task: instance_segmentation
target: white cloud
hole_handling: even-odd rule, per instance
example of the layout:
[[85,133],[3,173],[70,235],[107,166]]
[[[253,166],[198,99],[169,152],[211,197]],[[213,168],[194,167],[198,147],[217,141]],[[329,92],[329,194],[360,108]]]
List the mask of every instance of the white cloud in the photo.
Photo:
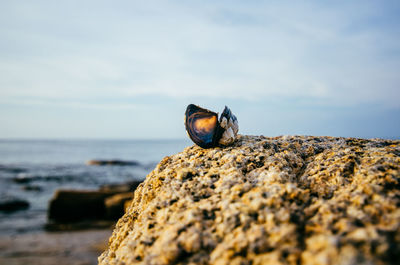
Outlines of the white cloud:
[[[275,4],[238,2],[185,4],[174,1],[145,2],[121,2],[113,3],[93,1],[81,2],[68,1],[55,3],[44,1],[40,2],[19,2],[3,3],[0,25],[0,33],[4,41],[0,53],[0,96],[4,99],[16,100],[20,97],[29,97],[35,99],[58,98],[67,100],[72,98],[95,99],[93,96],[106,98],[110,96],[121,97],[151,94],[179,97],[203,96],[216,98],[221,97],[254,100],[270,97],[298,97],[316,99],[336,105],[372,102],[379,104],[388,104],[399,107],[400,84],[398,48],[399,35],[395,35],[383,25],[369,25],[371,19],[384,19],[383,8],[362,3],[325,6],[317,2],[306,4],[281,3]],[[398,21],[390,27],[398,27]]]

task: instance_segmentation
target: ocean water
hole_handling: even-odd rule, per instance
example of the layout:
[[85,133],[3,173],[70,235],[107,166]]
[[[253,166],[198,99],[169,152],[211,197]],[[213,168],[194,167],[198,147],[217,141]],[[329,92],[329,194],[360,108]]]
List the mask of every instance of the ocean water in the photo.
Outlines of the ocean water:
[[[0,212],[0,234],[9,234],[22,233],[42,230],[47,220],[47,210],[48,204],[55,190],[62,188],[81,189],[96,189],[105,184],[123,183],[133,180],[143,180],[146,176],[163,157],[177,153],[193,143],[188,140],[0,140],[0,201],[15,198],[26,200],[30,205],[29,209],[8,213]],[[91,166],[84,164],[89,160],[93,159],[110,160],[114,159],[139,162],[138,166]]]

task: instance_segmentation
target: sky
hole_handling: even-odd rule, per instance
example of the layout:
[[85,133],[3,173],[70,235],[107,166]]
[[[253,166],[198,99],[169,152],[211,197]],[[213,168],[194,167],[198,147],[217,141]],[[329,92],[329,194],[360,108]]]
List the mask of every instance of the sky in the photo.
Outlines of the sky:
[[322,135],[367,138],[400,138],[400,1],[392,1],[149,1],[26,1],[0,1],[0,138],[67,138],[158,139],[187,138],[183,121],[186,105],[193,103],[220,113],[226,104],[238,118],[241,134],[273,136],[282,135]]

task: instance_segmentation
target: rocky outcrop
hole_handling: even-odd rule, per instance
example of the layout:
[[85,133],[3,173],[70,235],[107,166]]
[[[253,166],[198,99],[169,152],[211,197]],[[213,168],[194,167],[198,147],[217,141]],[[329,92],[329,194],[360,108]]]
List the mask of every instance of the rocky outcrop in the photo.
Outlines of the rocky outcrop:
[[[100,187],[99,190],[57,190],[49,203],[48,216],[51,223],[64,223],[78,222],[90,220],[116,220],[124,214],[124,206],[126,201],[133,198],[133,192],[141,181],[131,181],[131,182],[120,184],[111,184]],[[53,225],[49,227],[58,227]]]
[[99,219],[104,217],[106,212],[104,203],[104,199],[111,195],[109,193],[99,191],[79,190],[59,190],[55,192],[54,197],[49,204],[48,216],[52,221],[61,222],[72,222],[79,221],[87,219]]
[[9,213],[10,213],[21,210],[25,210],[29,208],[29,202],[25,200],[17,198],[4,196],[5,197],[0,197],[0,212]]
[[108,184],[104,185],[99,188],[99,191],[104,192],[111,194],[115,194],[122,193],[130,192],[134,191],[141,182],[142,181],[130,181],[130,182],[114,184]]
[[106,214],[106,218],[112,220],[117,220],[121,217],[125,210],[125,203],[133,198],[133,193],[131,192],[127,192],[125,193],[120,193],[106,198],[104,203],[105,205]]
[[118,222],[109,242],[109,247],[99,258],[99,264],[312,264],[396,264],[400,258],[400,141],[374,139],[370,140],[347,138],[291,136],[273,137],[240,136],[233,146],[225,148],[202,149],[196,146],[186,148],[183,152],[164,158],[137,189],[134,198],[125,214]]
[[135,161],[114,160],[113,160],[90,160],[85,163],[88,165],[107,166],[139,166],[140,164],[139,162]]

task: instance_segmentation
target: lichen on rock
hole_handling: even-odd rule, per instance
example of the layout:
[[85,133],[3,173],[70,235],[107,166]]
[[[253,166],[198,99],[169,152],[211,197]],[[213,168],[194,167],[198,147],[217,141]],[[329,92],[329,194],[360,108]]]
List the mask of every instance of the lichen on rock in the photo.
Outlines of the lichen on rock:
[[118,222],[109,242],[109,247],[99,258],[99,264],[312,264],[396,264],[400,257],[400,141],[393,140],[298,136],[265,137],[261,136],[240,136],[231,147],[207,149],[192,146],[173,156],[165,157],[137,188],[133,199],[125,214]]

